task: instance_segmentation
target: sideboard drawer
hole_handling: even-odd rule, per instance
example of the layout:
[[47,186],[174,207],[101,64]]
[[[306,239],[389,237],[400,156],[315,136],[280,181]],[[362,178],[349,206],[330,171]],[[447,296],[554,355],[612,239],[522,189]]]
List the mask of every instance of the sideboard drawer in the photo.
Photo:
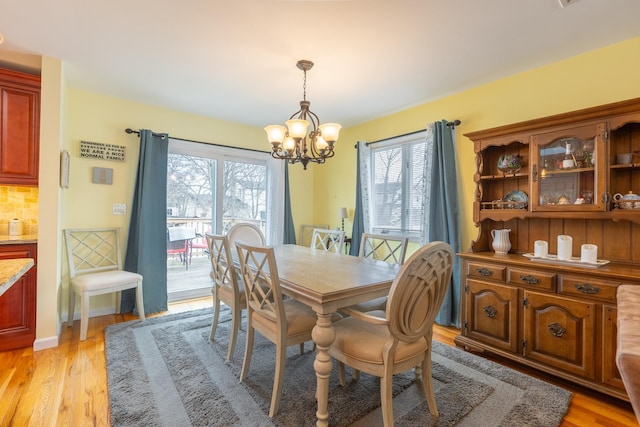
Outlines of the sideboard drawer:
[[556,278],[556,274],[544,271],[533,271],[528,269],[508,268],[507,282],[512,285],[523,286],[541,290],[555,291]]
[[496,265],[479,263],[469,262],[467,264],[468,268],[467,272],[467,276],[471,278],[488,279],[505,282],[506,267]]
[[562,275],[559,282],[558,293],[566,295],[594,298],[614,302],[616,301],[616,295],[617,287],[623,282],[602,280],[584,276],[572,276]]

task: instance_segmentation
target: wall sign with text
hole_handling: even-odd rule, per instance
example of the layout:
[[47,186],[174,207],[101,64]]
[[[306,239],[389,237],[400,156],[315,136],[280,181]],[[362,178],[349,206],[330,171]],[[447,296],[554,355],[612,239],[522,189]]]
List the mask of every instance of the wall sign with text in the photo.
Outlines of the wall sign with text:
[[126,147],[124,146],[87,141],[80,141],[80,158],[89,158],[107,160],[120,161],[125,162]]

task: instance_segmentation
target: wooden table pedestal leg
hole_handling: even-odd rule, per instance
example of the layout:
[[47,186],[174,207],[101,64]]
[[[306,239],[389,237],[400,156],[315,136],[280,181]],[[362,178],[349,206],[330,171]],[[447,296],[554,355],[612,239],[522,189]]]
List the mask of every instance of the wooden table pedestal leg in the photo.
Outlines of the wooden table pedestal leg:
[[316,416],[317,418],[316,427],[327,427],[329,415],[328,412],[328,403],[329,381],[332,370],[332,361],[330,356],[328,350],[335,337],[335,333],[331,319],[331,314],[318,314],[317,322],[312,332],[312,336],[313,340],[316,345],[316,358],[314,363],[314,367],[317,378],[317,389],[316,393],[317,403],[317,409]]

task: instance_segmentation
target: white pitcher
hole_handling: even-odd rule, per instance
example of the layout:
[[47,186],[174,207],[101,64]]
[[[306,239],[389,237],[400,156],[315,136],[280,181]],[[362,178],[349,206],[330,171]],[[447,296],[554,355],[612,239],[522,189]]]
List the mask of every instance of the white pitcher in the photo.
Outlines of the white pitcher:
[[493,239],[492,246],[496,254],[507,254],[511,247],[511,243],[509,237],[510,229],[492,229],[491,234]]

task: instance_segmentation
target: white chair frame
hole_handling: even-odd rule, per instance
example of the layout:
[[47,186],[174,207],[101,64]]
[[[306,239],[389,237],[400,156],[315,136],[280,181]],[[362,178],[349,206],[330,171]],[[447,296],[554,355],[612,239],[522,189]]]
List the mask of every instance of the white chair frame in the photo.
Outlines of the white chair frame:
[[136,288],[136,307],[141,320],[145,320],[143,296],[143,277],[137,273],[123,271],[120,244],[121,228],[106,228],[84,229],[77,228],[64,230],[69,271],[69,301],[67,323],[69,327],[73,325],[76,295],[81,296],[81,324],[80,341],[86,340],[88,330],[89,306],[90,297],[108,293],[116,293],[116,313],[120,313],[121,305],[121,290]]
[[300,233],[298,239],[298,245],[303,246],[310,247],[311,245],[313,234],[314,229],[329,229],[329,225],[325,224],[304,224],[300,226]]
[[344,242],[345,233],[340,230],[314,229],[312,238],[311,247],[312,248],[318,249],[330,252],[342,253]]

